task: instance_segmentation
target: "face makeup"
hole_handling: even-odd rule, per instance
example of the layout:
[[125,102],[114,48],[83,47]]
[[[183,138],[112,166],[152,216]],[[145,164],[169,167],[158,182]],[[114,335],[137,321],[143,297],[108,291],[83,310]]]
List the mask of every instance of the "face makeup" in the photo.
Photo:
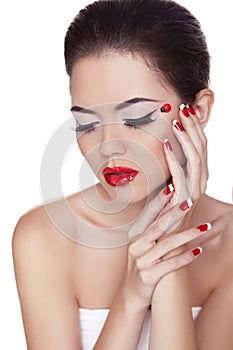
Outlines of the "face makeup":
[[[168,138],[181,165],[185,165],[185,157],[182,149],[173,131],[172,120],[178,117],[180,100],[175,91],[164,83],[141,62],[133,58],[114,55],[110,57],[102,57],[98,59],[83,60],[77,63],[73,69],[71,81],[72,111],[76,121],[77,141],[82,154],[99,181],[99,186],[105,190],[110,201],[115,200],[122,203],[131,202],[138,202],[156,194],[161,187],[165,187],[170,175],[163,148],[163,139]],[[125,79],[126,74],[130,79]],[[83,173],[83,178],[88,177]]]
[[134,169],[129,168],[120,166],[117,166],[112,168],[108,167],[104,168],[103,173],[105,179],[108,184],[112,186],[121,186],[125,185],[134,180],[138,173],[138,171]]

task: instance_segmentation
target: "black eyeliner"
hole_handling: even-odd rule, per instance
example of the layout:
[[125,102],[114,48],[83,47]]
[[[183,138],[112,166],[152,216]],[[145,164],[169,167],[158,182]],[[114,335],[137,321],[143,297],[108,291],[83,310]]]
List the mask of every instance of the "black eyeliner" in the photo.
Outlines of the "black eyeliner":
[[[156,120],[158,118],[152,119],[150,117],[157,109],[157,108],[151,112],[147,113],[145,116],[137,118],[131,119],[123,119],[123,121],[125,121],[124,125],[131,126],[138,126],[147,124],[152,122]],[[75,130],[77,132],[88,131],[92,130],[95,125],[98,124],[99,124],[99,122],[96,122],[92,123],[84,125],[80,124]]]
[[153,110],[155,111],[150,112],[147,114],[145,116],[134,119],[124,119],[122,120],[126,122],[125,125],[142,125],[147,124],[157,119],[158,118],[154,119],[148,118],[158,109]]

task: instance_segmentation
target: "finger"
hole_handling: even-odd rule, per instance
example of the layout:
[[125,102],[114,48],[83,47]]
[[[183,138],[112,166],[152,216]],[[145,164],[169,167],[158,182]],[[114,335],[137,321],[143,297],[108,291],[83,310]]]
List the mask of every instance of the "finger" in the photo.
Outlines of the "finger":
[[161,262],[155,263],[153,267],[144,271],[144,278],[145,282],[147,280],[154,284],[158,283],[160,279],[170,272],[177,270],[193,262],[202,253],[202,249],[201,247],[197,247],[191,250],[187,250],[183,253],[179,255],[166,260]]
[[138,239],[139,240],[134,241],[130,248],[133,255],[137,257],[142,255],[148,251],[154,244],[155,240],[157,240],[164,235],[167,230],[175,223],[183,218],[190,209],[192,205],[190,198],[172,208],[165,214],[157,220],[151,224],[143,236]]
[[[189,191],[191,194],[191,196],[194,200],[199,199],[200,195],[201,183],[201,174],[205,173],[205,169],[202,165],[202,159],[200,155],[193,143],[195,141],[189,137],[188,133],[184,131],[178,130],[177,125],[181,125],[179,121],[175,120],[173,122],[173,130],[177,138],[180,143],[187,160],[187,182],[189,187]],[[197,134],[193,128],[193,135],[197,136]],[[200,138],[198,143],[201,143]]]
[[202,126],[199,119],[195,113],[195,110],[191,107],[193,106],[188,106],[188,108],[194,111],[194,113],[191,117],[194,122],[195,125],[198,132],[199,136],[202,141],[202,149],[198,150],[201,155],[202,165],[201,167],[206,171],[202,171],[201,178],[201,193],[205,193],[207,185],[207,181],[209,176],[208,165],[208,152],[207,148],[208,142]]
[[178,161],[171,144],[169,140],[165,138],[164,143],[164,148],[165,154],[169,169],[171,173],[173,184],[175,188],[175,192],[172,201],[171,199],[171,204],[174,205],[179,202],[180,202],[189,197],[189,193],[186,180],[184,171],[182,167]]
[[205,193],[209,176],[208,163],[208,142],[205,134],[204,133],[204,132],[199,119],[195,114],[193,118],[193,119],[197,129],[199,133],[199,136],[202,140],[202,154],[201,158],[202,164],[201,166],[204,171],[202,171],[201,178],[201,193]]
[[203,128],[198,117],[197,116],[195,110],[196,109],[192,107],[194,106],[188,105],[186,105],[186,107],[189,112],[189,114],[193,121],[195,125],[200,138],[201,139],[203,144],[207,143],[206,142],[206,137],[203,131]]
[[[204,133],[200,122],[195,113],[195,111],[192,106],[182,104],[180,107],[179,117],[180,117],[181,124],[184,128],[186,132],[176,132],[176,128],[174,131],[182,145],[185,156],[193,154],[193,164],[197,166],[192,168],[189,161],[190,157],[187,157],[187,161],[188,174],[194,174],[190,179],[191,184],[194,178],[199,179],[199,184],[200,192],[204,193],[206,189],[208,177],[209,175],[208,171],[207,152],[207,139]],[[194,172],[196,168],[196,170],[200,169],[202,174],[195,176]],[[194,197],[198,198],[201,194],[197,192],[192,198],[195,199]],[[183,136],[184,138],[184,145],[182,142],[182,137],[180,140],[179,138]],[[193,150],[189,147],[193,147]],[[195,190],[195,185],[193,187]],[[186,141],[185,139],[186,135]]]
[[152,223],[150,227],[148,229],[148,234],[146,238],[152,243],[156,240],[158,240],[162,237],[166,237],[166,235],[170,234],[172,226],[173,228],[175,224],[176,228],[184,218],[189,212],[193,204],[191,199],[189,197],[188,199],[171,207],[169,211],[162,215],[160,217],[156,222]]
[[184,128],[185,132],[189,136],[193,143],[193,145],[196,149],[199,154],[203,154],[203,149],[205,145],[205,136],[203,132],[203,130],[192,106],[182,104],[180,107],[179,116],[181,123]]
[[163,259],[164,256],[187,243],[188,243],[200,237],[200,235],[206,234],[211,228],[211,223],[206,223],[200,225],[196,227],[193,227],[189,229],[175,235],[171,235],[153,246],[150,251],[146,253],[138,259],[137,263],[141,269],[146,269],[151,267],[154,262],[160,259],[164,260]]
[[[198,239],[198,244],[202,244],[201,245],[215,238],[223,232],[225,232],[227,228],[228,223],[232,221],[233,219],[232,209],[230,209],[229,212],[228,212],[223,215],[221,215],[211,222],[212,226],[211,230],[204,235],[199,237]],[[194,244],[197,244],[197,242],[194,241]]]
[[138,218],[133,224],[130,228],[128,232],[128,240],[131,241],[138,238],[141,234],[143,234],[146,230],[151,224],[158,216],[162,209],[164,208],[171,198],[173,194],[174,188],[172,185],[168,185],[168,186],[162,189],[157,196],[148,203]]

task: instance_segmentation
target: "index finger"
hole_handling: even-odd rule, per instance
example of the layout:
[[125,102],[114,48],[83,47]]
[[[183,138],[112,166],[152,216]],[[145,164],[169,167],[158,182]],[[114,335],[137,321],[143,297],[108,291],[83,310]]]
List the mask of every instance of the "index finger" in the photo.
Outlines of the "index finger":
[[158,216],[164,207],[168,204],[170,200],[173,195],[174,188],[171,183],[169,185],[162,189],[155,198],[152,199],[143,210],[139,217],[136,220],[130,228],[128,232],[128,240],[131,241],[135,239],[140,235],[144,233],[147,228],[151,225]]

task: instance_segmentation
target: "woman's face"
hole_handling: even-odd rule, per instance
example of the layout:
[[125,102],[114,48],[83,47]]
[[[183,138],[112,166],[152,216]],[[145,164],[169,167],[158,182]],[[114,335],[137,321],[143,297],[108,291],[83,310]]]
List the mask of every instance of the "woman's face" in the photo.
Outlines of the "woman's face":
[[[168,137],[181,165],[185,165],[185,157],[173,132],[171,121],[178,118],[178,109],[181,101],[171,86],[162,82],[142,61],[131,56],[125,56],[114,54],[114,55],[97,58],[86,58],[79,61],[74,65],[71,80],[71,93],[73,113],[76,121],[78,145],[83,155],[100,181],[99,185],[106,200],[115,200],[137,202],[157,193],[170,177],[169,169],[165,157],[163,146],[163,140]],[[115,168],[110,174],[104,176],[103,171],[107,167],[123,167],[130,168],[137,171],[131,173],[124,169]],[[172,107],[170,112],[166,113],[159,111],[165,103],[169,103]],[[81,110],[76,106],[82,106]]]

